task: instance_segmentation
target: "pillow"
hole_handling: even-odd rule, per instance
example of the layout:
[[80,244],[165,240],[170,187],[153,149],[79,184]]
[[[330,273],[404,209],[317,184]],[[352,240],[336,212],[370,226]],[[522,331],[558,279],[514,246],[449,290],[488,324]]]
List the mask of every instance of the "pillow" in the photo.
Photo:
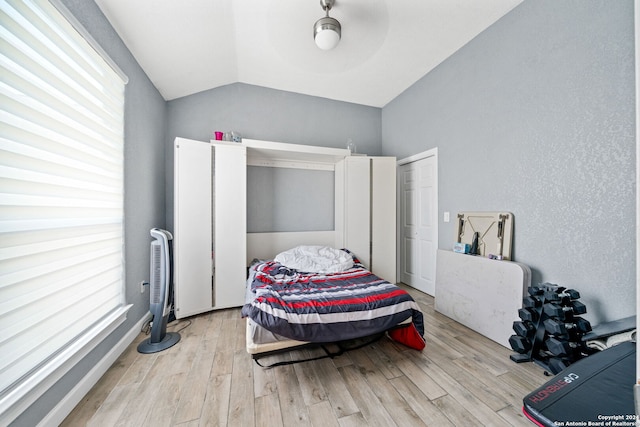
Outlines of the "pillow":
[[294,269],[305,272],[316,273],[335,273],[345,271],[353,267],[354,263],[353,258],[350,254],[344,251],[325,246],[299,246],[283,252],[276,256],[274,260],[288,268]]

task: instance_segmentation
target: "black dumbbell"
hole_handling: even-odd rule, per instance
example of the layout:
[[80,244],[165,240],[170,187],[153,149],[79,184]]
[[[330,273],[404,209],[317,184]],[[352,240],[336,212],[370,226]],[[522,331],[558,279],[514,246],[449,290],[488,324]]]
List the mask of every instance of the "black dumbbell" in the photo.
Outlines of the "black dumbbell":
[[523,306],[529,308],[537,308],[542,306],[543,302],[543,297],[529,296],[524,298],[523,299]]
[[530,296],[536,296],[543,295],[545,291],[545,288],[540,286],[531,286],[527,289]]
[[535,333],[536,329],[532,322],[528,321],[514,321],[513,324],[513,329],[516,333],[518,335],[525,338],[531,338]]
[[552,357],[548,359],[546,363],[548,368],[554,376],[568,367],[572,363],[565,358]]
[[572,353],[580,351],[582,347],[580,344],[573,342],[559,339],[552,337],[545,341],[546,346],[549,352],[550,352],[555,356],[563,356],[572,354]]
[[549,301],[564,301],[569,302],[567,301],[578,299],[580,298],[580,294],[577,290],[562,288],[564,287],[558,287],[557,290],[545,292],[545,298]]
[[512,349],[516,352],[522,354],[528,352],[531,347],[531,342],[527,339],[523,337],[517,335],[513,335],[508,339]]
[[518,313],[521,320],[526,321],[535,322],[538,318],[538,313],[534,310],[531,308],[525,307],[527,308],[522,308],[518,310]]
[[578,301],[570,301],[569,305],[563,306],[552,303],[546,303],[543,307],[544,313],[551,317],[557,317],[562,320],[568,320],[572,319],[574,315],[584,314],[587,312],[586,307],[584,304]]
[[579,317],[575,317],[577,318],[572,319],[572,323],[564,323],[560,321],[553,319],[548,319],[544,321],[544,325],[546,330],[551,334],[556,335],[567,335],[571,332],[583,333],[591,331],[592,329],[589,321]]

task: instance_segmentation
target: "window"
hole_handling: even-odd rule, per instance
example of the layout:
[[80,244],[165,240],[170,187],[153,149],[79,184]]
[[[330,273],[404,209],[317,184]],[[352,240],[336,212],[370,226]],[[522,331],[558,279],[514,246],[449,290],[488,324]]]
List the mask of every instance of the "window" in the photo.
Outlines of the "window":
[[66,369],[124,320],[126,309],[124,302],[123,193],[124,88],[126,82],[58,10],[46,0],[5,0],[0,3],[1,38],[0,125],[0,424],[11,420],[38,397],[38,389],[43,391],[64,374]]

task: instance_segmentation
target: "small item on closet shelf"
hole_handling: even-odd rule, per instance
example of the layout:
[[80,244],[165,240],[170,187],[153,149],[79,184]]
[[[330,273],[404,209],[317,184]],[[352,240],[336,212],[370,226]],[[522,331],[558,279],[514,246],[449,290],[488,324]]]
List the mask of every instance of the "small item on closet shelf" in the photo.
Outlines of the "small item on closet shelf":
[[215,140],[222,140],[223,138],[223,132],[217,131],[214,132],[215,138]]
[[470,246],[469,244],[461,243],[454,243],[453,250],[453,252],[465,254],[469,252],[470,248]]
[[242,142],[242,137],[240,133],[238,132],[232,131],[231,134],[231,140],[234,142],[238,142],[236,143]]
[[226,141],[232,141],[232,133],[230,132],[225,132],[223,136],[223,140]]
[[347,141],[346,147],[349,151],[351,153],[356,153],[357,151],[356,145],[353,141],[352,138],[348,138]]

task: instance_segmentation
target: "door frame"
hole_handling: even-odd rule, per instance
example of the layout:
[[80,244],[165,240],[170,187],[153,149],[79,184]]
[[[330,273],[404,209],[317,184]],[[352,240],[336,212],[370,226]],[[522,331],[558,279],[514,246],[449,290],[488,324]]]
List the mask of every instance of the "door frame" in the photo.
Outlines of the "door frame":
[[401,190],[400,167],[401,166],[431,157],[435,157],[435,208],[436,212],[435,231],[436,250],[439,246],[439,192],[438,169],[438,148],[437,147],[415,154],[397,161],[397,185],[397,190],[396,194],[398,194],[396,205],[397,214],[396,217],[396,246],[398,249],[396,252],[396,276],[399,281],[401,277],[401,252],[400,248],[402,235],[401,214],[401,199],[399,195]]

